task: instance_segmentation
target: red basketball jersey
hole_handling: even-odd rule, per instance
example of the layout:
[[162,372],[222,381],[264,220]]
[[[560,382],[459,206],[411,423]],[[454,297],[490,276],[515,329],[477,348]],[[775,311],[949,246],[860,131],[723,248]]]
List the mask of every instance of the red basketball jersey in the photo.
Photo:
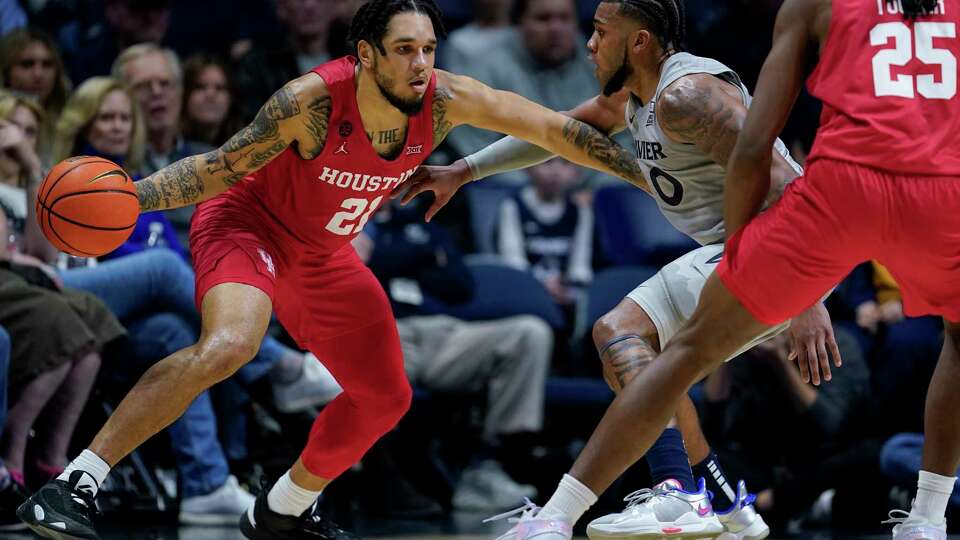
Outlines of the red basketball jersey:
[[808,81],[808,88],[823,104],[820,126],[809,161],[824,158],[846,161],[906,175],[960,175],[960,102],[957,74],[960,45],[956,28],[960,20],[960,0],[941,0],[935,14],[905,21],[899,4],[892,6],[885,0],[833,0],[831,24],[819,63]]
[[325,254],[334,252],[356,236],[377,209],[388,202],[391,191],[404,182],[421,164],[432,151],[433,131],[431,108],[436,76],[432,77],[424,97],[422,111],[408,119],[406,144],[396,159],[388,160],[378,155],[366,135],[356,99],[355,57],[344,57],[316,67],[313,71],[325,80],[332,102],[326,140],[322,153],[312,160],[304,160],[292,145],[266,165],[218,198],[236,209],[239,204],[263,217],[265,227],[304,246],[314,253]]

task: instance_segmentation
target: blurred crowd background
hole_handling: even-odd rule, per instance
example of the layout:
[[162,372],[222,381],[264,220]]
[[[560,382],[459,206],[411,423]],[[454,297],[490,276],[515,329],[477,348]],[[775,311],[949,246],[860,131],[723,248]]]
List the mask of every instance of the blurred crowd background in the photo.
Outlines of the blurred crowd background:
[[[121,164],[136,178],[221,144],[253,116],[273,91],[316,65],[351,52],[344,39],[360,0],[0,0],[0,333],[0,459],[0,526],[14,519],[5,493],[34,489],[62,471],[146,367],[196,340],[199,331],[187,234],[192,208],[142,215],[129,242],[100,261],[58,254],[38,236],[31,209],[36,182],[51,165],[73,154],[101,155]],[[360,516],[447,520],[452,511],[492,513],[517,506],[524,496],[546,495],[583,445],[612,396],[605,384],[590,335],[592,323],[661,266],[694,247],[693,242],[671,228],[644,192],[558,159],[524,171],[472,183],[430,224],[422,222],[423,204],[386,207],[354,244],[391,296],[416,397],[410,415],[327,493],[324,501],[348,523]],[[870,262],[856,269],[827,300],[845,365],[818,388],[800,381],[785,339],[777,339],[729,363],[693,390],[707,432],[730,477],[746,479],[768,521],[782,528],[829,526],[873,527],[889,507],[907,508],[919,463],[924,398],[942,340],[942,325],[936,318],[905,318],[896,283],[882,266]],[[232,378],[201,395],[181,419],[114,470],[100,498],[108,519],[124,519],[126,509],[186,524],[230,522],[251,502],[261,477],[285,471],[307,434],[312,418],[340,389],[315,357],[297,348],[276,324],[255,360]],[[437,66],[525,96],[556,110],[567,110],[599,93],[586,45],[597,0],[439,0],[451,37],[440,45]],[[777,0],[687,0],[688,51],[725,62],[752,88],[770,44]],[[782,137],[801,164],[816,130],[819,104],[803,94]],[[429,163],[447,164],[496,140],[500,134],[459,127],[434,154]],[[600,500],[596,514],[617,510],[625,493],[647,485],[642,463]]]

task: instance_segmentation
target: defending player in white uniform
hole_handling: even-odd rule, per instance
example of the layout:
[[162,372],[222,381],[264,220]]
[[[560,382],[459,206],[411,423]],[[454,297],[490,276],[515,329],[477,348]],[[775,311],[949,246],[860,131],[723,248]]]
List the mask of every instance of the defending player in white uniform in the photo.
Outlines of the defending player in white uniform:
[[[630,128],[648,183],[636,186],[650,193],[669,222],[703,246],[666,265],[659,273],[633,290],[619,305],[595,324],[593,336],[604,364],[605,379],[617,393],[650,361],[694,312],[703,286],[722,256],[724,235],[723,204],[725,165],[751,100],[748,91],[733,70],[714,60],[678,51],[682,38],[682,3],[678,0],[614,0],[602,2],[597,10],[594,35],[587,45],[598,65],[597,74],[604,92],[567,113],[610,134]],[[595,520],[587,529],[592,539],[720,536],[723,540],[759,540],[769,535],[769,529],[754,509],[742,481],[735,490],[727,482],[702,433],[692,402],[687,399],[678,409],[675,423],[684,438],[672,437],[669,428],[647,455],[656,488],[634,493],[625,511]],[[428,220],[466,182],[525,167],[550,159],[553,155],[537,147],[508,137],[450,166],[422,168],[408,183],[405,201],[424,191],[434,191],[437,200],[426,216]],[[821,302],[793,321],[791,339],[802,364],[826,362],[826,348],[838,355],[828,315]],[[557,492],[540,513],[527,508],[524,519],[540,522],[524,530],[532,535],[537,528],[550,533],[545,540],[569,536],[557,523],[574,522],[581,516],[570,509],[584,504],[564,504],[572,492],[587,500],[592,493],[567,474]],[[778,140],[772,167],[772,187],[766,204],[776,201],[788,183],[802,171]],[[648,29],[630,35],[634,48],[605,44],[605,38],[625,19],[639,19]],[[714,493],[718,512],[713,512],[704,482],[695,483],[689,464],[694,462]],[[660,11],[629,11],[637,6],[659,6]],[[785,330],[784,324],[744,349]],[[663,47],[658,52],[644,51],[654,39]]]

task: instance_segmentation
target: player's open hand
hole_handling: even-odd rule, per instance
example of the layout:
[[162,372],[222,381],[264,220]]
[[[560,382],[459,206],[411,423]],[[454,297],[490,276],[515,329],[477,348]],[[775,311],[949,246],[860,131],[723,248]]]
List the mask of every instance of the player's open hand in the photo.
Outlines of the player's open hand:
[[796,359],[803,381],[819,385],[821,380],[828,381],[832,378],[830,363],[831,356],[836,367],[841,367],[842,361],[835,338],[830,316],[822,302],[819,302],[793,319],[788,331],[791,343],[790,359]]
[[428,223],[436,213],[448,202],[461,186],[472,180],[472,174],[468,165],[461,159],[448,166],[422,166],[390,196],[394,198],[403,194],[401,203],[406,205],[418,195],[427,191],[432,191],[435,196],[435,200],[425,214],[425,219]]

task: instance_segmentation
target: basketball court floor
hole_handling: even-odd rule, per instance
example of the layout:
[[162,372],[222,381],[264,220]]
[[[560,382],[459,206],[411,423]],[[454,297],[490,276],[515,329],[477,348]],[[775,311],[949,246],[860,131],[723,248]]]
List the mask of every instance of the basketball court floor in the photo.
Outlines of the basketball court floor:
[[[354,530],[364,538],[383,540],[493,540],[511,525],[502,521],[492,524],[482,524],[483,515],[454,513],[446,519],[425,521],[407,520],[366,521]],[[245,540],[236,527],[174,527],[112,524],[101,528],[102,540]],[[811,531],[772,535],[769,540],[890,540],[889,526],[878,524],[874,530],[861,532],[843,531]],[[35,537],[27,533],[0,533],[0,540],[29,540]],[[960,540],[960,534],[950,536],[949,540]],[[585,536],[576,540],[587,540]]]

